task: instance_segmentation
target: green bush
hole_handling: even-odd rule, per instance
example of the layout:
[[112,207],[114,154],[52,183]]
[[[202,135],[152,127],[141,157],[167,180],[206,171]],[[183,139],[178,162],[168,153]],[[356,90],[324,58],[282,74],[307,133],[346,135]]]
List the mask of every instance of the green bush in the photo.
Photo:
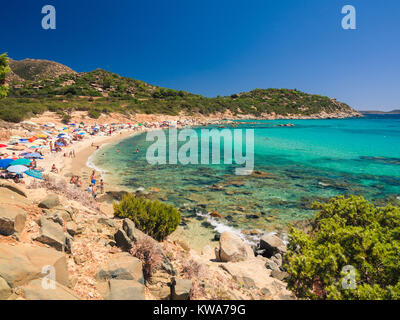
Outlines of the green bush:
[[98,119],[101,115],[101,114],[98,110],[94,109],[90,109],[88,113],[89,117],[96,119]]
[[133,195],[125,195],[119,203],[114,204],[114,215],[121,218],[129,218],[134,222],[137,228],[157,240],[162,241],[176,229],[180,222],[181,218],[180,212],[172,206],[158,201],[152,201],[142,198],[138,198]]
[[[300,298],[345,300],[386,299],[400,299],[400,208],[390,205],[383,207],[376,207],[361,197],[352,196],[348,198],[341,196],[332,199],[326,204],[315,203],[314,208],[320,210],[313,220],[310,234],[291,228],[289,235],[288,253],[284,256],[286,261],[284,265],[289,275],[288,280],[289,288]],[[353,266],[355,271],[355,288],[344,289],[343,282],[348,280],[349,274],[342,269],[346,266]]]

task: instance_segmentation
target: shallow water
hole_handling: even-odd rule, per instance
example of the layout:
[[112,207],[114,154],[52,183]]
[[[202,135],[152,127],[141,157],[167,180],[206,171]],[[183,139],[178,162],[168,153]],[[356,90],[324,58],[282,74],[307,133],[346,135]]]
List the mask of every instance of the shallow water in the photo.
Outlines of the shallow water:
[[[146,160],[146,150],[153,142],[146,142],[146,134],[138,135],[105,147],[91,159],[92,163],[106,172],[105,178],[108,182],[130,190],[142,187],[146,189],[157,188],[160,192],[153,193],[152,197],[171,203],[182,209],[185,217],[202,221],[202,225],[211,229],[222,229],[228,227],[238,229],[257,229],[263,231],[280,230],[290,222],[312,217],[315,212],[309,207],[313,201],[326,199],[341,194],[352,194],[361,195],[380,204],[388,200],[396,202],[400,193],[400,115],[373,116],[362,118],[338,120],[306,120],[240,121],[236,128],[245,129],[254,129],[255,137],[254,157],[256,170],[269,173],[267,177],[236,176],[234,169],[239,165],[169,165],[150,165]],[[204,217],[196,216],[195,212],[209,212],[214,210],[223,215],[223,219],[207,221]],[[281,127],[277,124],[293,123],[295,127]],[[212,185],[218,185],[221,190],[212,189]],[[201,128],[196,128],[196,133],[200,133]],[[121,149],[120,154],[116,153],[116,149]],[[229,124],[224,127],[234,129]]]

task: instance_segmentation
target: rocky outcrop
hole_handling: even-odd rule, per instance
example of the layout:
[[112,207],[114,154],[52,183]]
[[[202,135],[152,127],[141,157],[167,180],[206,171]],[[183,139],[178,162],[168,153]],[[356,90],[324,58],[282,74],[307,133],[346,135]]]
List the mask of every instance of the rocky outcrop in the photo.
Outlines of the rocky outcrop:
[[249,245],[245,244],[243,240],[239,237],[232,233],[229,232],[225,232],[221,234],[219,241],[220,246],[218,251],[216,249],[216,260],[224,262],[233,262],[244,261],[255,257],[253,251]]
[[0,244],[0,277],[6,281],[9,287],[14,288],[26,284],[32,280],[43,278],[47,275],[45,267],[50,267],[54,268],[55,281],[65,286],[68,285],[68,274],[67,263],[65,255],[53,249],[34,246],[26,244],[11,245],[7,244]]
[[267,234],[269,235],[264,235],[260,240],[260,249],[265,250],[265,252],[264,256],[269,257],[270,257],[278,253],[282,254],[286,253],[286,247],[284,243],[280,238],[275,235]]
[[26,215],[25,211],[19,208],[5,205],[0,205],[0,234],[3,235],[8,236],[22,231],[24,227],[26,219]]
[[47,209],[51,209],[56,207],[60,205],[59,197],[57,195],[53,194],[49,194],[46,198],[41,201],[38,206],[41,208]]
[[223,264],[221,264],[221,268],[230,274],[233,278],[235,280],[244,284],[249,288],[253,287],[258,289],[267,291],[269,296],[275,299],[287,299],[287,297],[293,297],[290,291],[286,290],[286,284],[278,279],[271,277],[271,270],[267,270],[264,265],[263,261],[258,259],[251,259],[253,260],[238,262],[230,262]]
[[145,289],[144,285],[136,281],[132,280],[119,280],[113,279],[109,281],[109,294],[106,300],[145,300]]
[[66,222],[66,229],[69,234],[73,237],[78,233],[78,225],[73,221],[70,221]]
[[11,288],[10,287],[6,281],[2,278],[0,276],[0,300],[4,300],[11,296],[12,292]]
[[54,284],[54,288],[46,288],[43,286],[42,279],[37,279],[32,281],[22,288],[22,292],[25,299],[32,300],[79,300],[79,297],[75,295],[73,291],[66,287],[56,282]]
[[66,237],[64,233],[63,227],[58,223],[51,220],[44,218],[46,217],[41,217],[39,223],[40,227],[40,234],[35,240],[48,245],[54,248],[59,251],[63,251],[65,247],[66,243]]
[[124,219],[123,222],[122,228],[117,230],[115,234],[115,239],[116,243],[122,250],[129,251],[135,246],[139,245],[140,246],[144,245],[151,249],[153,254],[157,256],[160,263],[155,267],[151,269],[151,274],[146,274],[145,281],[146,286],[153,295],[160,299],[171,299],[171,290],[173,290],[173,278],[176,273],[170,261],[164,252],[160,244],[154,239],[135,228],[135,224],[129,219]]
[[113,255],[106,265],[100,267],[97,273],[96,278],[98,282],[97,287],[105,299],[112,300],[145,300],[144,289],[144,280],[142,262],[128,253],[123,252]]
[[2,188],[4,188],[8,189],[13,192],[26,198],[27,198],[26,192],[21,188],[10,182],[6,180],[2,180],[4,181],[0,181],[0,192]]
[[192,280],[186,279],[176,279],[175,283],[174,283],[172,295],[172,300],[188,300],[190,296],[190,292],[192,288]]
[[143,271],[142,262],[128,253],[123,252],[113,255],[112,259],[108,263],[108,265],[100,269],[97,274],[97,278],[101,281],[114,279],[121,280],[134,280],[140,283],[144,283]]

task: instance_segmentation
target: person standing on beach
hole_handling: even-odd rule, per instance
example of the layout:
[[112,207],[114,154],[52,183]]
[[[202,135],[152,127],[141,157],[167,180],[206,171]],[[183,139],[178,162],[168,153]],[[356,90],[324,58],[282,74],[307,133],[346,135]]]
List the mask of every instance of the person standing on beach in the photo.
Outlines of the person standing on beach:
[[89,194],[93,194],[93,189],[91,184],[90,184],[87,191],[88,191]]
[[104,182],[102,178],[100,181],[100,193],[103,194],[104,194]]
[[90,177],[91,181],[91,184],[95,185],[96,183],[95,174],[96,176],[96,172],[94,169],[91,175],[91,179]]
[[82,186],[82,182],[81,181],[80,176],[77,176],[76,178],[76,182],[75,182],[77,187],[80,188]]
[[92,188],[92,195],[95,200],[96,200],[97,194],[97,189],[96,185],[93,185]]

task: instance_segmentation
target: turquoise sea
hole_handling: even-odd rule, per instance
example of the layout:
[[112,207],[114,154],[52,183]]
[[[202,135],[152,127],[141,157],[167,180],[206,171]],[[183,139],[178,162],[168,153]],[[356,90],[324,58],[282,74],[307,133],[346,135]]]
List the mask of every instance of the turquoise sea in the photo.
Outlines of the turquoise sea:
[[[313,216],[315,212],[311,208],[312,201],[323,201],[336,195],[347,194],[362,195],[379,205],[389,201],[400,205],[400,115],[369,115],[363,118],[328,120],[285,120],[263,121],[256,120],[238,121],[235,129],[254,129],[255,137],[254,157],[256,170],[268,173],[264,176],[236,176],[234,170],[237,165],[170,165],[150,165],[146,160],[146,150],[153,142],[146,142],[146,134],[141,134],[104,147],[92,157],[91,162],[103,171],[106,181],[132,191],[144,187],[144,193],[151,190],[149,197],[171,203],[182,209],[187,225],[192,221],[201,221],[204,227],[219,229],[223,226],[237,230],[251,230],[270,231],[283,229],[289,222],[299,221]],[[206,213],[217,210],[224,218],[211,220]],[[293,123],[294,127],[279,126],[279,124]],[[234,129],[230,124],[223,127]],[[200,128],[195,128],[200,137]],[[120,154],[116,153],[116,149],[121,149]],[[139,153],[134,152],[139,148]]]

